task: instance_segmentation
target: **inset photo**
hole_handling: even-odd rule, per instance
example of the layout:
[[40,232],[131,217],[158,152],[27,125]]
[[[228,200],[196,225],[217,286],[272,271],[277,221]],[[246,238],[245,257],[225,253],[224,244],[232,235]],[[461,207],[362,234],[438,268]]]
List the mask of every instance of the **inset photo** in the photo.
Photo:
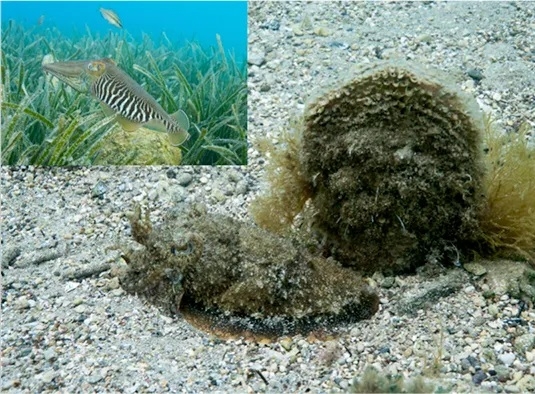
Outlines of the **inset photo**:
[[43,165],[47,166],[96,165],[247,165],[247,2],[198,2],[194,1],[158,2],[149,1],[79,2],[36,1],[32,2],[1,2],[1,165]]

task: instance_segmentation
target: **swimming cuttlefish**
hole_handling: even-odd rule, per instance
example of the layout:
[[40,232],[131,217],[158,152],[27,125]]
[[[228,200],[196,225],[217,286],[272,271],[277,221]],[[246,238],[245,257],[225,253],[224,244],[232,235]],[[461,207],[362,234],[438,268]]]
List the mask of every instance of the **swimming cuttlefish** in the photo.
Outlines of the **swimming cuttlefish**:
[[134,131],[141,127],[155,131],[168,133],[171,144],[177,146],[183,144],[189,137],[188,129],[190,125],[187,115],[181,110],[169,115],[152,96],[148,93],[134,80],[117,66],[113,59],[106,58],[97,60],[87,61],[75,61],[43,63],[42,67],[44,71],[51,74],[78,91],[84,93],[89,93],[98,100],[107,115],[116,115],[116,119],[125,131]]

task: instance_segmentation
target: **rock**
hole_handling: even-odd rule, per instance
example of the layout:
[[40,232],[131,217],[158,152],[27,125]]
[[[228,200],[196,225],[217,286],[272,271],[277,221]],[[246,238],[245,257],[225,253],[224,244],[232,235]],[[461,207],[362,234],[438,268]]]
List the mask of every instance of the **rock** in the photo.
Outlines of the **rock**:
[[102,373],[101,375],[100,371],[95,371],[94,373],[87,377],[87,382],[91,384],[95,384],[102,380],[103,378]]
[[330,30],[325,27],[318,27],[314,29],[314,34],[318,35],[319,36],[326,37],[330,35],[331,34]]
[[149,192],[148,197],[149,201],[156,201],[159,195],[157,190],[155,189],[151,189]]
[[484,266],[478,263],[467,263],[463,265],[463,268],[470,273],[477,276],[481,276],[485,274],[487,271]]
[[493,317],[497,317],[499,312],[499,310],[496,304],[491,304],[490,306],[489,304],[488,310],[489,314]]
[[391,277],[386,277],[380,282],[381,287],[388,289],[392,287],[394,285],[395,281],[395,277],[389,276]]
[[535,334],[529,333],[527,333],[515,338],[514,343],[514,348],[518,354],[524,354],[533,350],[535,346]]
[[168,179],[175,179],[176,177],[176,173],[173,169],[169,169],[166,171],[166,175]]
[[289,337],[284,337],[279,341],[280,345],[287,351],[290,351],[292,347],[293,342],[291,338]]
[[504,388],[503,388],[506,393],[519,393],[521,392],[520,388],[519,388],[515,385],[505,385]]
[[476,385],[481,385],[482,382],[488,377],[486,373],[481,370],[478,370],[472,377],[472,382]]
[[496,365],[495,370],[498,381],[503,382],[507,382],[505,381],[509,380],[510,374],[510,370],[507,366],[501,365]]
[[535,377],[531,375],[525,375],[518,381],[516,385],[520,388],[521,391],[526,392],[535,392]]
[[57,354],[53,348],[49,348],[43,352],[43,356],[46,361],[51,362],[55,361],[57,357]]
[[263,65],[265,62],[265,53],[260,51],[258,52],[252,51],[252,52],[248,54],[248,64],[259,66]]
[[292,26],[292,31],[296,36],[300,36],[304,35],[304,32],[300,25],[296,25],[298,24]]
[[96,198],[102,199],[107,191],[108,189],[106,185],[103,181],[99,180],[92,189],[91,192],[91,197]]
[[14,304],[14,308],[18,310],[30,309],[30,304],[27,297],[26,296],[22,296],[18,298],[17,299]]
[[467,71],[467,75],[475,81],[477,82],[483,79],[483,74],[481,70],[473,68],[474,69],[470,69]]
[[516,357],[514,353],[505,353],[498,356],[498,360],[500,360],[503,364],[507,366],[511,365],[514,361]]
[[504,260],[486,260],[482,263],[488,271],[484,279],[487,284],[501,300],[505,296],[513,297],[519,299],[528,299],[535,303],[535,271],[523,262]]
[[50,384],[55,378],[57,376],[57,372],[53,370],[49,370],[49,371],[44,372],[39,375],[38,375],[41,381],[46,384]]
[[134,131],[125,131],[118,125],[116,130],[106,135],[99,144],[99,154],[92,164],[97,165],[176,165],[181,164],[182,158],[182,152],[180,148],[170,144],[169,137],[164,133],[152,132],[142,127]]
[[477,359],[471,356],[469,356],[461,360],[461,367],[463,371],[467,371],[470,370],[471,367],[475,368],[479,364]]
[[278,20],[274,19],[266,23],[260,25],[260,28],[272,30],[276,31],[279,30],[280,26],[280,22]]
[[180,185],[184,187],[188,186],[191,182],[193,178],[193,177],[191,174],[187,173],[183,173],[177,176],[177,181],[179,184]]
[[407,298],[400,301],[397,308],[400,314],[415,314],[417,310],[425,308],[437,302],[440,298],[449,296],[461,289],[465,282],[465,276],[461,271],[453,270],[448,273],[448,274],[438,278],[434,281],[423,284],[422,288],[414,295],[407,295]]

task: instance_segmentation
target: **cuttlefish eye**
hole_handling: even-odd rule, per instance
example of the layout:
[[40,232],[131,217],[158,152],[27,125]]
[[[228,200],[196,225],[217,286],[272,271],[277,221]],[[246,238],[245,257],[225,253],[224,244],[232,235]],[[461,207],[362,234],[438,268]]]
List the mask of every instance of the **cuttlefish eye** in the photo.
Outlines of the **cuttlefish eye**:
[[93,61],[95,62],[89,62],[87,66],[87,69],[88,73],[94,76],[99,76],[103,74],[105,70],[106,66],[103,62],[97,61]]

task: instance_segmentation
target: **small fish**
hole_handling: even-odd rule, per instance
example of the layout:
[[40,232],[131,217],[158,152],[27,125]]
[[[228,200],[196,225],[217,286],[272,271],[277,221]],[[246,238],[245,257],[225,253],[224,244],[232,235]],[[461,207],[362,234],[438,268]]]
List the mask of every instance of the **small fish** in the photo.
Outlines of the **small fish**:
[[177,146],[183,144],[189,137],[188,129],[190,125],[188,117],[182,110],[170,115],[160,106],[158,102],[127,74],[119,68],[113,60],[108,58],[91,61],[76,61],[49,63],[42,65],[44,71],[50,73],[80,92],[89,93],[94,97],[99,100],[104,111],[108,115],[115,114],[117,120],[125,131],[134,131],[141,127],[156,131],[168,133],[172,145]]
[[119,28],[123,28],[122,23],[120,19],[117,14],[113,11],[108,9],[100,8],[99,10],[106,21],[108,21],[110,24],[115,26]]
[[37,21],[37,25],[39,25],[39,26],[43,24],[45,19],[45,15],[41,15],[38,19]]

